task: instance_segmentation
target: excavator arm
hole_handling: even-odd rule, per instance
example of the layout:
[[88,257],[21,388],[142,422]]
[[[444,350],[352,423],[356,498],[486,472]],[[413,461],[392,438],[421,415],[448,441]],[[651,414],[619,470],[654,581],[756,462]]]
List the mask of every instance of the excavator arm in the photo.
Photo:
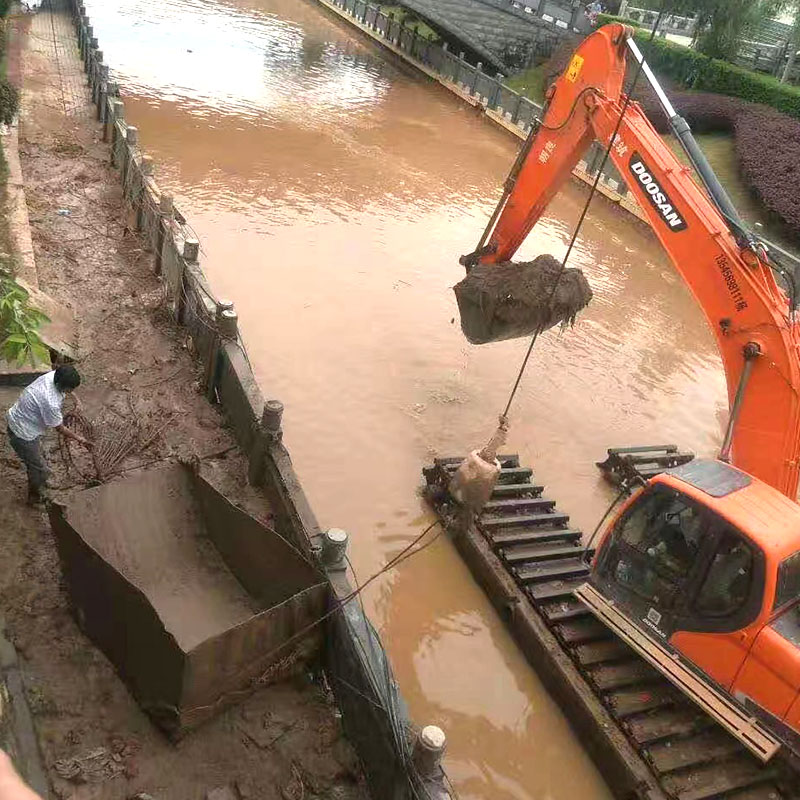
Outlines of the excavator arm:
[[625,103],[623,88],[627,51],[642,60],[629,28],[616,24],[603,27],[582,41],[568,68],[551,89],[541,124],[532,132],[516,164],[503,198],[474,257],[482,263],[506,262],[514,255],[594,139],[606,148],[614,135],[610,156],[671,259],[701,307],[715,335],[726,374],[731,414],[731,421],[721,457],[796,500],[800,475],[800,337],[795,319],[792,272],[784,271],[786,291],[778,280],[766,246],[748,232],[695,143],[685,122],[675,113],[645,63],[643,69],[661,98],[676,132],[705,183],[705,192],[662,140],[636,102]]

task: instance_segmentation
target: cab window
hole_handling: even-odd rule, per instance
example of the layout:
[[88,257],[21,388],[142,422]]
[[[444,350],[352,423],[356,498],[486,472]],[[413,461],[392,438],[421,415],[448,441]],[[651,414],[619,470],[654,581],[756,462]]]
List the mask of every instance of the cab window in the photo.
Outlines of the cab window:
[[666,604],[677,597],[695,563],[706,526],[705,514],[675,491],[655,491],[642,497],[639,501],[620,522],[615,534],[617,544],[615,563],[609,565],[616,581],[651,602]]
[[718,545],[695,601],[695,609],[701,615],[707,617],[728,617],[739,611],[749,598],[754,574],[754,558],[752,549],[741,537],[731,532],[725,532],[721,537]]
[[783,561],[779,566],[776,596],[774,608],[777,609],[790,602],[800,597],[800,552],[797,552]]

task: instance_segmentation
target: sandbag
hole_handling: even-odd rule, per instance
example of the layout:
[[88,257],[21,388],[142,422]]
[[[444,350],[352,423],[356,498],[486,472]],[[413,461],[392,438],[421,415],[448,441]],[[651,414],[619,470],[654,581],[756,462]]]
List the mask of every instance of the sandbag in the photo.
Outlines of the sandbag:
[[[545,330],[559,324],[573,324],[578,312],[592,300],[592,291],[586,278],[579,268],[567,268],[561,274],[561,264],[552,255],[541,255],[531,262],[503,262],[492,264],[478,264],[454,288],[460,312],[462,332],[471,343],[480,344],[531,335],[537,330]],[[554,294],[553,286],[558,283]]]

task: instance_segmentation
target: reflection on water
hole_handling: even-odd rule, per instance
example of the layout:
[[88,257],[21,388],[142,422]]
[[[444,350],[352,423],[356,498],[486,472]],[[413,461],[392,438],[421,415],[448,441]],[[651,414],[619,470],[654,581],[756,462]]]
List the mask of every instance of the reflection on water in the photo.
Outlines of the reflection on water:
[[[362,580],[411,541],[431,519],[418,493],[421,467],[436,454],[459,454],[487,440],[527,344],[521,340],[473,348],[461,337],[451,287],[463,274],[456,258],[474,247],[518,146],[439,88],[391,61],[312,4],[293,0],[166,0],[154,6],[137,0],[89,0],[89,10],[106,57],[124,88],[126,114],[159,167],[158,179],[175,197],[204,242],[203,260],[217,294],[234,300],[254,367],[266,395],[284,401],[286,441],[321,522],[351,531],[353,564]],[[674,441],[705,454],[715,452],[725,412],[724,384],[711,336],[691,298],[647,231],[598,201],[574,251],[573,262],[585,270],[596,296],[574,329],[542,336],[512,412],[510,443],[580,526],[591,530],[611,499],[593,464],[609,446]],[[369,589],[364,600],[383,636],[416,720],[443,724],[449,735],[448,768],[463,798],[486,800],[576,800],[609,797],[600,777],[446,538]],[[522,258],[546,252],[561,256],[586,194],[582,187],[568,186],[522,250]]]

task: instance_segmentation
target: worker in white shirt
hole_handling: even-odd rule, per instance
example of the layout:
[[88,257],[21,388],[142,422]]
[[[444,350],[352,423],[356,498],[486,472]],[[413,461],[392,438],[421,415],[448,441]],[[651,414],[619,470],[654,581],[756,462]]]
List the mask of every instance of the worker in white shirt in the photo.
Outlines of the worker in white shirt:
[[65,397],[80,385],[80,375],[73,366],[60,366],[55,370],[42,375],[25,388],[15,404],[10,408],[7,415],[8,437],[11,445],[27,469],[29,493],[28,502],[33,505],[43,500],[48,474],[48,469],[41,452],[40,440],[48,428],[54,428],[67,437],[89,448],[93,447],[88,440],[64,426],[62,408]]

